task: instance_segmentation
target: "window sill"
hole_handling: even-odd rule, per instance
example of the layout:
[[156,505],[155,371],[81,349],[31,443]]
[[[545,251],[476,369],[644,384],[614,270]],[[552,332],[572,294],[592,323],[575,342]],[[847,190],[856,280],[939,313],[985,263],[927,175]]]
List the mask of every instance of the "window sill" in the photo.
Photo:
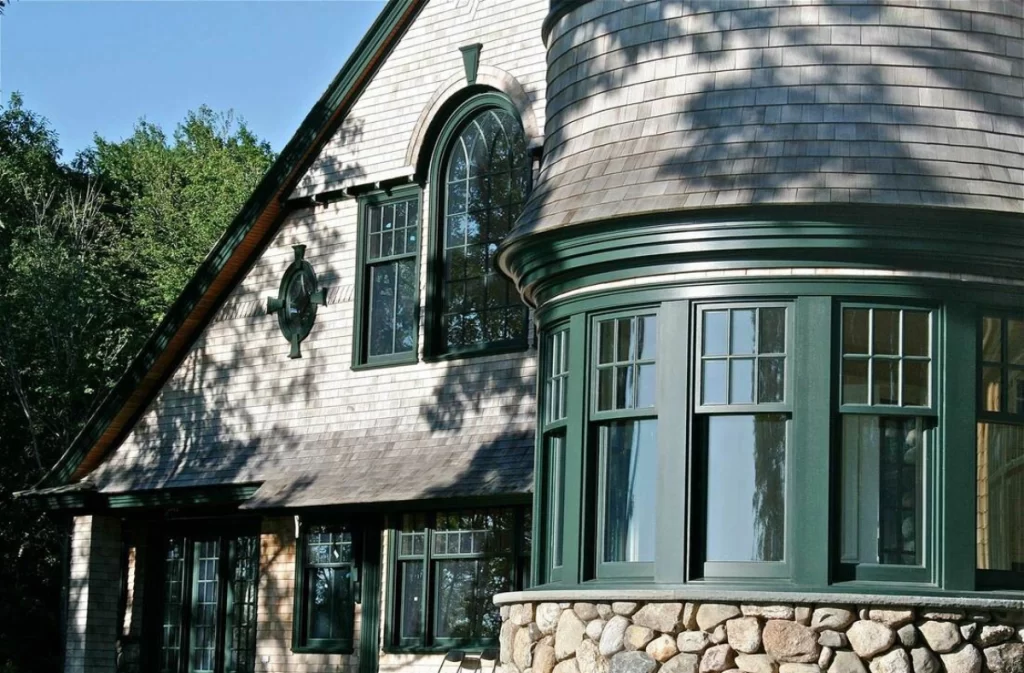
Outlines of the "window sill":
[[425,362],[439,362],[464,359],[469,359],[481,357],[527,352],[531,350],[530,346],[525,342],[522,343],[486,346],[475,348],[462,349],[448,352],[436,353],[424,358]]
[[292,646],[291,651],[296,654],[343,654],[350,655],[355,653],[353,645],[349,644],[343,645],[314,645]]
[[428,655],[433,654],[440,655],[444,655],[453,650],[460,650],[475,656],[486,650],[498,647],[497,641],[482,644],[478,643],[460,644],[456,643],[449,645],[417,646],[399,647],[401,646],[387,646],[383,648],[383,654],[408,655]]
[[350,370],[355,371],[378,369],[410,365],[419,363],[419,359],[417,354],[414,352],[408,355],[396,356],[352,364]]

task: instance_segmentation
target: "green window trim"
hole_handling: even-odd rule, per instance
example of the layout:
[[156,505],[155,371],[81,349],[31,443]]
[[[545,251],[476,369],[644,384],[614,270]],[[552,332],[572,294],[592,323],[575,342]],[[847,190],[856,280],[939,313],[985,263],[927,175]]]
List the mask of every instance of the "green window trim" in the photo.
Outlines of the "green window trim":
[[[428,275],[426,313],[426,357],[432,360],[445,360],[527,350],[529,346],[529,310],[522,304],[522,321],[511,338],[484,340],[454,346],[448,343],[445,321],[447,294],[444,288],[448,279],[447,213],[449,159],[461,133],[476,116],[491,110],[510,116],[523,130],[520,115],[514,104],[504,95],[493,91],[486,91],[471,96],[458,107],[440,130],[431,158],[428,176],[432,186],[429,207],[427,261]],[[488,260],[485,286],[491,277],[507,284],[518,302],[518,294],[494,267],[493,258],[497,245],[503,239],[503,235],[496,238],[491,247],[484,243]],[[520,207],[524,204],[532,185],[532,164],[525,147],[525,136],[521,134],[527,184]],[[511,216],[509,227],[516,218]]]
[[[437,612],[441,603],[441,581],[439,567],[446,562],[498,560],[504,558],[509,562],[508,588],[503,590],[521,590],[529,584],[531,552],[530,533],[532,509],[521,505],[411,513],[398,516],[389,530],[389,578],[384,633],[384,651],[398,653],[422,653],[445,652],[452,648],[473,649],[495,647],[498,641],[497,625],[499,621],[497,608],[493,607],[491,624],[495,627],[493,637],[464,637],[436,636]],[[486,535],[483,530],[445,528],[442,521],[447,518],[486,513],[506,512],[511,519],[511,527],[503,533],[508,550],[498,553],[480,550],[481,539],[487,539],[482,544],[502,543],[498,534]],[[406,613],[403,608],[414,605],[418,607],[407,616],[413,617],[410,625],[419,635],[404,635]],[[409,577],[404,568],[417,566],[421,569],[412,574],[412,585],[419,592],[413,595],[403,582]],[[488,611],[492,608],[491,595],[500,591],[494,590],[485,597]],[[460,551],[452,552],[453,537]]]
[[[692,368],[694,375],[692,431],[689,436],[692,465],[690,580],[725,581],[738,579],[787,580],[791,577],[794,521],[793,435],[795,423],[793,386],[795,363],[794,340],[796,307],[793,302],[703,302],[694,306],[694,350]],[[719,470],[720,452],[741,447],[738,430],[744,422],[749,423],[755,443],[767,436],[761,429],[782,426],[782,467],[772,470],[773,461],[762,457],[773,453],[770,447],[752,445],[753,485],[752,503],[761,517],[782,526],[781,536],[777,533],[750,543],[772,559],[714,559],[710,547],[722,547],[713,531],[726,530],[734,538],[736,526],[711,526],[712,511],[728,517],[727,508],[712,499],[720,490],[712,488],[711,475]],[[774,479],[782,478],[782,512],[772,513],[766,485]],[[713,376],[721,378],[721,393],[709,397],[708,388]],[[723,431],[732,439],[725,447],[711,447]],[[758,528],[759,518],[751,521],[756,538],[758,529],[763,536],[772,525]],[[735,464],[728,461],[721,467],[735,477]],[[739,557],[739,548],[719,553]],[[726,500],[735,499],[735,492],[728,493]]]
[[[350,524],[300,521],[299,532],[296,542],[295,588],[293,622],[293,652],[317,653],[337,653],[352,654],[355,649],[355,605],[361,602],[360,559],[362,555],[362,541],[358,529]],[[340,619],[340,623],[331,623],[330,628],[340,633],[333,637],[318,637],[311,635],[312,625],[311,574],[322,570],[330,573],[329,589],[332,601],[338,599],[334,592],[341,592],[342,605],[331,610],[331,618]],[[330,536],[330,542],[325,543],[328,549],[335,545],[335,535],[340,549],[347,548],[342,557],[332,561],[315,559],[310,556],[309,545],[318,545],[311,536],[316,534],[318,541],[325,534]],[[347,595],[347,605],[344,599]]]
[[[356,270],[354,299],[355,303],[353,333],[352,368],[357,369],[415,364],[418,360],[420,317],[420,287],[419,280],[423,229],[421,211],[421,189],[416,184],[394,188],[386,192],[377,192],[360,197],[358,205],[358,225]],[[371,331],[373,327],[373,316],[371,292],[373,287],[371,276],[374,270],[386,266],[394,267],[393,291],[397,308],[399,292],[399,278],[402,269],[411,270],[411,286],[413,296],[411,322],[407,330],[411,336],[409,348],[385,354],[372,354]],[[406,216],[403,232],[412,234],[412,240],[408,240],[399,253],[392,242],[391,254],[385,256],[370,248],[384,232],[372,231],[372,216],[388,208],[397,208],[405,204]],[[392,334],[395,330],[396,308],[391,320]],[[409,226],[408,221],[415,213],[415,224]]]
[[542,378],[540,395],[541,423],[542,431],[539,435],[537,464],[544,464],[545,487],[537,496],[538,504],[534,520],[545,544],[537,546],[545,551],[538,563],[540,583],[561,582],[565,560],[564,546],[565,489],[567,476],[566,429],[569,410],[570,362],[570,330],[566,324],[547,333],[541,345]]

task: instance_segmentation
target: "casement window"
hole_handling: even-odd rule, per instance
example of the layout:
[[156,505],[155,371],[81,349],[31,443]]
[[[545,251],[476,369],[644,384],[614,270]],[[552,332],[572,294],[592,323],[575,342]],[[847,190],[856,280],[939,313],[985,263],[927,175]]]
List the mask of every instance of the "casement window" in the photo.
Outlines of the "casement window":
[[160,614],[156,669],[162,673],[253,673],[255,665],[259,544],[257,535],[182,534],[168,536],[162,541]]
[[484,94],[469,101],[455,114],[442,134],[440,159],[436,175],[440,176],[438,217],[439,243],[437,247],[438,262],[434,288],[439,295],[435,308],[436,353],[442,355],[505,347],[523,347],[526,343],[528,313],[515,288],[494,266],[494,255],[521,212],[531,187],[531,166],[521,123],[511,104],[494,94]]
[[[926,309],[880,306],[843,305],[841,311],[840,435],[841,439],[841,525],[840,562],[858,566],[853,575],[859,579],[927,579],[922,569],[925,565],[927,473],[937,416],[933,390],[934,317],[932,311]],[[884,567],[909,567],[901,576]]]
[[566,479],[566,423],[568,411],[569,355],[569,329],[563,328],[548,335],[542,347],[542,367],[544,379],[541,444],[542,448],[542,458],[545,464],[546,484],[541,497],[544,537],[546,545],[545,581],[553,581],[559,578],[564,556],[563,526]]
[[303,525],[297,569],[301,574],[297,585],[300,600],[297,604],[297,649],[312,652],[352,652],[354,647],[355,605],[358,599],[357,539],[350,527],[342,525],[314,525]]
[[707,578],[744,576],[787,577],[787,462],[790,428],[793,412],[790,367],[792,358],[791,333],[792,307],[785,304],[728,304],[699,306],[695,322],[698,326],[695,354],[695,460],[694,575]]
[[976,456],[977,546],[977,566],[980,581],[997,587],[1024,588],[1024,317],[993,315],[984,315],[981,322],[978,375],[979,384]]
[[599,316],[593,323],[592,395],[590,408],[591,434],[596,442],[594,459],[597,474],[595,555],[597,577],[652,577],[655,552],[656,496],[652,485],[656,482],[658,456],[655,387],[657,344],[657,316],[652,312]]
[[418,188],[394,190],[391,194],[373,194],[361,200],[360,209],[359,263],[360,273],[357,279],[357,339],[353,352],[353,365],[381,365],[414,362],[417,357],[419,291],[418,276],[420,240],[419,213],[420,206]]
[[530,532],[530,512],[524,506],[407,514],[401,515],[393,532],[388,642],[390,649],[410,650],[487,646],[496,644],[501,620],[492,598],[497,593],[525,588],[529,574]]

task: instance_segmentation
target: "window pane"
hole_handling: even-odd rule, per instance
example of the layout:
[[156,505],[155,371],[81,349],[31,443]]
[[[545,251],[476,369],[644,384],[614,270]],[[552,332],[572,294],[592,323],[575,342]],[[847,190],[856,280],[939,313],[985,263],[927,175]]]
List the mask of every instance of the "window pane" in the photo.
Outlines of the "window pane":
[[858,360],[844,359],[843,364],[843,404],[866,404],[868,400],[868,360]]
[[401,583],[400,592],[401,596],[400,609],[400,638],[418,638],[422,636],[423,627],[422,622],[423,561],[404,561],[399,564]]
[[874,309],[873,314],[873,354],[899,354],[899,310],[892,310]]
[[342,639],[351,637],[351,624],[354,614],[354,603],[351,593],[351,565],[340,567],[323,567],[307,569],[307,631],[309,639]]
[[192,671],[205,673],[213,671],[217,649],[216,641],[219,589],[219,576],[220,548],[219,539],[198,541],[194,545],[194,573],[193,596],[191,652]]
[[657,346],[657,331],[656,318],[653,316],[642,316],[637,318],[639,333],[640,333],[639,340],[640,349],[637,358],[641,360],[648,360],[655,359]]
[[782,308],[764,308],[759,310],[758,341],[758,353],[763,354],[780,354],[785,352],[785,319],[786,311]]
[[728,311],[706,311],[704,315],[704,324],[702,336],[703,350],[703,355],[728,355]]
[[1008,363],[1018,365],[1024,365],[1024,321],[1016,320],[1011,319],[1007,321],[1007,345]]
[[1019,415],[1024,414],[1024,370],[1012,369],[1008,371],[1007,392],[1007,412]]
[[562,540],[562,521],[564,514],[565,464],[565,442],[562,436],[554,436],[549,439],[549,470],[548,519],[549,541],[551,552],[551,565],[556,568],[562,566],[563,551]]
[[780,403],[784,401],[785,381],[785,362],[783,358],[759,358],[757,379],[758,383],[758,403]]
[[982,368],[982,404],[985,411],[998,412],[1002,410],[1002,368],[986,366]]
[[707,360],[702,363],[703,370],[702,377],[702,404],[727,404],[727,360]]
[[653,407],[655,404],[655,382],[656,368],[654,364],[637,365],[637,381],[636,385],[637,393],[637,408]]
[[185,554],[184,541],[180,538],[169,538],[167,543],[164,561],[163,612],[159,661],[161,673],[178,673],[181,641],[184,558]]
[[597,411],[603,411],[614,409],[614,382],[615,368],[607,368],[599,370],[598,375],[598,394]]
[[603,559],[610,562],[641,562],[654,561],[655,490],[652,486],[657,481],[657,420],[643,420],[609,424],[603,429],[604,477],[604,542]]
[[396,265],[391,262],[371,267],[370,272],[369,307],[369,338],[368,351],[370,356],[388,355],[394,353],[394,331],[396,288]]
[[633,408],[633,368],[630,364],[626,366],[615,368],[616,375],[615,408],[620,409]]
[[903,405],[908,406],[928,406],[929,402],[930,384],[929,378],[930,368],[930,362],[905,360],[903,364]]
[[780,561],[784,559],[785,536],[785,502],[786,416],[774,414],[714,416],[708,417],[707,472],[706,561]]
[[872,360],[872,371],[873,381],[872,404],[893,405],[899,405],[898,393],[899,387],[899,360]]
[[869,309],[852,309],[848,308],[843,310],[843,354],[868,354],[869,318]]
[[627,362],[634,359],[635,347],[635,335],[633,331],[634,320],[628,319],[620,319],[616,321],[617,337],[616,360],[619,362]]
[[413,350],[415,342],[415,314],[418,303],[418,289],[416,281],[416,270],[415,259],[405,259],[396,263],[398,276],[397,283],[397,297],[395,306],[394,353],[407,353]]
[[1024,426],[978,423],[977,430],[977,564],[978,569],[1024,572]]
[[755,353],[755,311],[751,309],[731,310],[731,321],[730,350],[733,355],[741,354],[742,355]]
[[982,346],[983,360],[987,362],[1000,362],[1002,359],[1002,322],[999,318],[985,317],[982,324]]
[[435,589],[435,618],[434,635],[438,638],[465,640],[475,640],[496,637],[500,628],[500,615],[492,599],[494,594],[510,590],[512,563],[510,557],[496,556],[490,559],[454,560],[437,561],[435,565],[436,578]]
[[232,612],[232,628],[226,632],[227,648],[231,653],[231,666],[229,670],[235,673],[251,672],[255,662],[259,552],[259,540],[256,535],[235,537],[231,542],[234,552],[234,566],[231,570],[232,600],[228,607]]
[[599,322],[599,351],[598,364],[614,363],[615,344],[615,321],[611,320]]
[[753,403],[754,397],[754,359],[735,359],[730,361],[730,404],[746,404]]
[[921,311],[904,311],[903,324],[903,356],[930,356],[930,342],[929,313]]
[[877,416],[843,415],[842,444],[842,557],[843,561],[903,565],[921,565],[923,525],[924,455],[923,419]]

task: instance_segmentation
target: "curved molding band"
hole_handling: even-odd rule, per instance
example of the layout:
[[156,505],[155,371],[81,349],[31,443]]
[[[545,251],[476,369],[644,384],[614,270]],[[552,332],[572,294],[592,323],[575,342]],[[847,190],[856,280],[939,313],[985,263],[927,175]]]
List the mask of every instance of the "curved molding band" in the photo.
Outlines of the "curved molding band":
[[[475,86],[493,89],[507,96],[518,111],[522,122],[528,148],[533,149],[543,146],[543,136],[539,128],[531,100],[518,80],[508,72],[496,67],[479,64]],[[414,127],[407,150],[405,164],[411,166],[419,165],[420,154],[423,150],[431,124],[437,117],[443,107],[467,87],[464,73],[460,71],[441,84],[423,109]]]

